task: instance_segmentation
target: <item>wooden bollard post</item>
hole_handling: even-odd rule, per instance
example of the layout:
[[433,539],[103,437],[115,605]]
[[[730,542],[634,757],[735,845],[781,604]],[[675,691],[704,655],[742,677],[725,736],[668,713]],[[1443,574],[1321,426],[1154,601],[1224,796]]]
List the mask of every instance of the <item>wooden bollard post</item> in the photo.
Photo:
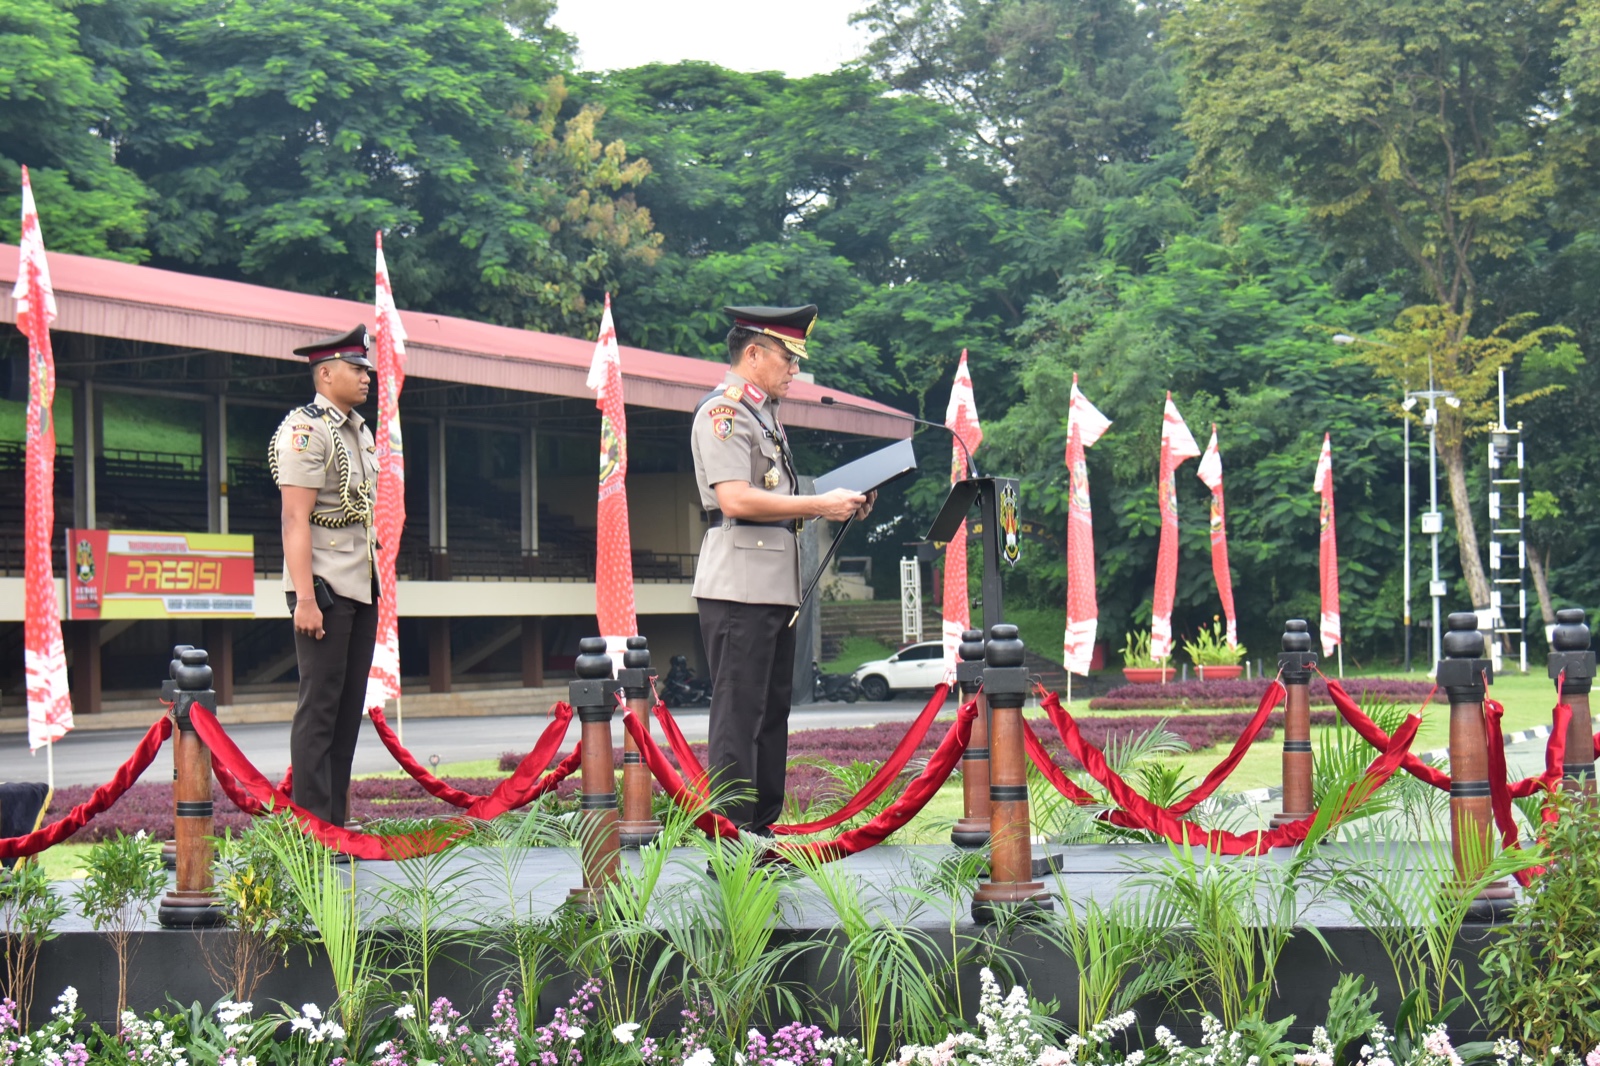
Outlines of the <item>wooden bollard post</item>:
[[[625,732],[623,740],[623,799],[622,820],[619,827],[621,847],[640,848],[653,842],[662,829],[661,823],[651,815],[652,776],[642,760],[639,749],[631,733]],[[627,639],[619,680],[627,706],[649,730],[650,724],[651,667],[647,638],[635,636]]]
[[1572,708],[1563,763],[1563,788],[1569,790],[1581,789],[1591,796],[1596,794],[1595,765],[1593,757],[1592,723],[1590,696],[1596,664],[1596,654],[1590,647],[1590,632],[1583,609],[1563,609],[1556,613],[1558,623],[1553,632],[1547,669],[1549,677],[1555,682],[1565,671],[1565,680],[1560,689],[1562,697]]
[[986,648],[982,682],[990,715],[991,780],[990,877],[975,890],[971,911],[975,923],[994,923],[1006,912],[1046,910],[1052,906],[1042,882],[1033,881],[1031,827],[1022,724],[1022,707],[1029,688],[1024,659],[1024,647],[1015,625],[999,624],[992,626]]
[[194,730],[189,711],[197,704],[215,713],[217,696],[211,687],[213,673],[203,649],[183,648],[170,669],[175,686],[172,714],[176,726],[171,740],[175,752],[174,815],[176,849],[176,876],[174,888],[158,903],[159,924],[171,928],[209,927],[223,923],[224,913],[213,888],[213,847],[210,839],[215,836],[211,755]]
[[575,668],[578,679],[569,684],[569,700],[581,722],[581,740],[580,845],[584,885],[570,891],[570,898],[584,907],[594,907],[605,886],[615,879],[620,862],[617,799],[611,728],[620,684],[612,678],[612,662],[603,637],[582,638]]
[[[1494,847],[1487,744],[1483,705],[1486,694],[1485,681],[1492,681],[1492,663],[1484,657],[1484,638],[1478,627],[1478,616],[1471,611],[1449,614],[1436,680],[1445,690],[1450,703],[1449,752],[1451,783],[1450,809],[1452,853],[1457,876],[1464,881],[1477,878],[1482,870],[1469,865],[1467,840],[1473,841],[1470,850],[1487,857]],[[1490,920],[1513,903],[1514,891],[1503,880],[1489,883],[1480,891],[1468,915],[1476,920]]]
[[[163,681],[160,699],[169,715],[177,701],[177,683],[173,679],[181,664],[180,659],[181,653],[194,647],[186,644],[173,646],[169,668],[169,678]],[[176,870],[177,844],[175,838],[169,838],[162,843],[161,856],[164,867],[169,870]],[[175,742],[172,746],[173,760],[173,780],[176,781],[178,776],[179,747]]]
[[990,771],[990,747],[989,710],[981,684],[984,668],[984,644],[981,630],[968,629],[964,632],[958,653],[957,676],[961,703],[977,698],[977,716],[973,724],[969,743],[962,757],[963,801],[963,816],[954,826],[951,836],[954,845],[965,848],[981,848],[987,846],[991,840]]
[[1286,621],[1281,643],[1282,650],[1278,658],[1282,682],[1286,689],[1282,767],[1282,808],[1272,819],[1273,828],[1310,816],[1314,809],[1313,786],[1313,754],[1310,739],[1309,687],[1312,669],[1318,662],[1307,622],[1299,618]]

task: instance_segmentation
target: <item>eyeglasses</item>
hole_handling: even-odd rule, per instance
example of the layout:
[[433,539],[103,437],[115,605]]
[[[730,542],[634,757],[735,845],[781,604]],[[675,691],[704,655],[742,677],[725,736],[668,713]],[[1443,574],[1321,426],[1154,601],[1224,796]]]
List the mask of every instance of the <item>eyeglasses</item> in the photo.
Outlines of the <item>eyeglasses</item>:
[[786,362],[789,367],[797,367],[802,358],[785,348],[784,349],[763,345],[766,350],[777,355]]

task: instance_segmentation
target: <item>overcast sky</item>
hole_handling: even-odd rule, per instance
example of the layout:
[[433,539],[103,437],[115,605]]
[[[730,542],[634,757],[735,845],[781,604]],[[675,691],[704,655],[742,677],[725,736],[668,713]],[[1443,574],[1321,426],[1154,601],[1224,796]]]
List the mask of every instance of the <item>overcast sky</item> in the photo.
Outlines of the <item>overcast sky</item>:
[[578,38],[580,66],[591,71],[621,69],[655,61],[706,60],[740,71],[779,70],[795,77],[832,70],[861,53],[865,34],[849,25],[849,16],[870,0],[807,0],[792,5],[745,0],[560,0],[554,23]]

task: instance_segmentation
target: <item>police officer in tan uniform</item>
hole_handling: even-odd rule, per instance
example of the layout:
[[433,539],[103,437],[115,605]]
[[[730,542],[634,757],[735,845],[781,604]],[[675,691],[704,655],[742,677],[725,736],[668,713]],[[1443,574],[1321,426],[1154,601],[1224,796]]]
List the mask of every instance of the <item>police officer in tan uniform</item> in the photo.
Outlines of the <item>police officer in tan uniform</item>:
[[790,624],[801,597],[800,555],[795,534],[807,519],[841,520],[868,512],[870,498],[840,488],[821,496],[801,495],[779,409],[806,352],[806,342],[817,315],[816,305],[790,308],[726,307],[734,325],[726,337],[730,368],[722,386],[701,400],[693,419],[691,442],[699,493],[710,523],[701,547],[694,586],[712,682],[708,760],[715,787],[728,793],[721,809],[741,830],[769,836],[783,804],[796,632]]
[[348,788],[377,630],[377,591],[372,513],[377,466],[374,438],[356,407],[367,399],[370,383],[370,339],[364,324],[348,332],[294,350],[309,359],[316,392],[313,402],[290,412],[273,436],[269,455],[274,478],[281,491],[286,595],[293,617],[299,673],[298,702],[291,733],[294,803],[338,826],[346,821]]

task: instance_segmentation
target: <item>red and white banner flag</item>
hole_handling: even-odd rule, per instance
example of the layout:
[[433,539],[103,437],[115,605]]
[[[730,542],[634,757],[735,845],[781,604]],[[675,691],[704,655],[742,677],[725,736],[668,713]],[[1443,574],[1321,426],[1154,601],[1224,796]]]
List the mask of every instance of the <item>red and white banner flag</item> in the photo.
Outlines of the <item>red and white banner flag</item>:
[[405,332],[393,295],[379,232],[376,236],[375,307],[376,372],[379,404],[375,446],[379,467],[374,508],[375,532],[378,540],[377,563],[380,594],[377,636],[365,700],[367,708],[383,708],[388,700],[401,695],[400,667],[398,650],[396,561],[406,519],[404,451],[398,403],[405,379]]
[[1069,506],[1067,524],[1067,597],[1063,663],[1070,672],[1086,676],[1090,671],[1098,621],[1092,515],[1085,449],[1094,445],[1112,423],[1080,391],[1074,373],[1068,416],[1068,438],[1065,459],[1069,472]]
[[1336,646],[1342,643],[1336,537],[1330,435],[1325,433],[1324,442],[1315,473],[1314,488],[1320,495],[1320,529],[1319,560],[1321,603],[1320,627],[1323,656],[1331,656]]
[[1199,456],[1201,452],[1173,402],[1169,391],[1164,410],[1158,491],[1161,525],[1152,613],[1151,656],[1158,661],[1170,658],[1173,646],[1171,620],[1175,591],[1178,556],[1178,516],[1176,506],[1176,470],[1182,462]]
[[30,750],[59,739],[74,726],[58,601],[52,563],[54,512],[54,464],[56,441],[52,412],[56,381],[49,327],[57,315],[40,227],[27,168],[21,168],[22,216],[18,277],[12,294],[16,304],[16,325],[28,341],[29,389],[26,417],[25,494],[25,678]]
[[597,394],[597,406],[602,412],[597,521],[597,622],[617,669],[621,669],[626,637],[638,635],[631,558],[631,542],[626,487],[628,462],[627,431],[619,350],[608,293],[599,334],[586,385]]
[[1226,640],[1230,648],[1237,646],[1236,619],[1228,558],[1224,502],[1223,473],[1216,426],[1213,422],[1210,441],[1197,470],[1197,476],[1211,489],[1210,530],[1213,569],[1226,623]]
[[[959,647],[964,631],[971,628],[967,547],[967,526],[964,520],[946,547],[942,607],[942,635],[946,683],[954,683]],[[967,360],[967,351],[963,349],[947,408],[945,423],[966,446],[968,451],[976,451],[984,437],[976,410],[974,392]],[[960,445],[952,442],[951,484],[969,477],[966,456]]]

